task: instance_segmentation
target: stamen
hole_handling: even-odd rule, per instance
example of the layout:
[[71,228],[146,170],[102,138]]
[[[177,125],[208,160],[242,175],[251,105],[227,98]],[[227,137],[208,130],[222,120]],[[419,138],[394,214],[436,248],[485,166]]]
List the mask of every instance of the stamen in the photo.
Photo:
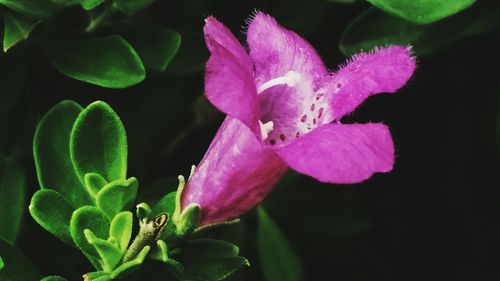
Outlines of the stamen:
[[266,82],[259,86],[257,90],[258,94],[259,94],[272,87],[279,85],[283,85],[285,84],[290,87],[293,87],[299,83],[300,79],[300,74],[294,71],[289,71],[283,76],[272,79]]
[[274,123],[271,121],[266,122],[265,124],[263,123],[259,120],[259,122],[261,133],[262,140],[266,140],[271,132],[273,131],[274,127]]

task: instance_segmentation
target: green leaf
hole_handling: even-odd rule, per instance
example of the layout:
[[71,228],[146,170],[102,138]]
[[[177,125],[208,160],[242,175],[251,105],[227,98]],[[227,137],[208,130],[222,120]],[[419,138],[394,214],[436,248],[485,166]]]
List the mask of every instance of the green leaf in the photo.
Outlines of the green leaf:
[[106,0],[77,0],[76,2],[80,4],[85,10],[91,10],[98,6]]
[[47,18],[59,11],[63,7],[54,1],[50,0],[0,0],[0,3],[17,12],[33,18]]
[[70,232],[74,242],[88,258],[97,269],[102,269],[98,260],[99,256],[93,246],[89,244],[84,234],[84,229],[89,229],[98,237],[102,239],[108,239],[110,224],[106,216],[99,208],[91,206],[84,206],[75,211],[72,216],[70,226]]
[[258,214],[259,220],[257,232],[257,241],[260,263],[266,280],[271,281],[287,281],[302,280],[304,272],[300,261],[286,237],[264,210],[263,208],[258,208]]
[[0,270],[2,270],[4,266],[4,263],[2,258],[1,257],[0,255]]
[[26,75],[25,64],[28,57],[23,54],[14,52],[9,54],[8,56],[4,55],[2,58],[0,65],[0,114],[6,112],[16,105],[25,89],[26,85]]
[[173,217],[173,214],[175,210],[176,198],[176,193],[175,191],[167,194],[158,201],[153,208],[151,214],[152,217],[162,213],[166,213],[170,216],[168,217]]
[[59,276],[51,275],[53,276],[47,276],[40,280],[41,281],[66,281],[68,280],[64,278]]
[[176,273],[179,274],[184,275],[183,279],[202,281],[214,281],[221,280],[230,275],[243,266],[249,266],[249,262],[246,258],[238,256],[239,251],[238,247],[230,243],[224,241],[208,239],[199,239],[189,241],[185,248],[182,249],[180,261],[184,269],[178,269]]
[[132,260],[122,264],[116,269],[112,272],[111,277],[111,279],[121,279],[126,277],[132,273],[137,270],[144,261],[150,250],[150,246],[145,246],[137,256],[137,257]]
[[111,219],[115,217],[119,212],[132,208],[134,202],[137,195],[138,187],[138,183],[135,178],[131,178],[127,180],[117,180],[112,182],[108,184],[98,193],[96,198],[97,206]]
[[3,260],[4,268],[0,270],[0,281],[38,281],[41,277],[36,267],[32,264],[30,260],[25,257],[18,249],[7,241],[0,237],[0,251]]
[[56,105],[46,113],[38,125],[35,134],[33,144],[33,151],[38,180],[41,188],[49,188],[58,192],[67,199],[70,204],[76,208],[85,205],[93,205],[92,200],[80,181],[73,166],[70,155],[70,136],[73,125],[78,116],[82,112],[82,107],[74,101],[66,100]]
[[38,191],[33,195],[29,209],[31,215],[39,225],[52,234],[68,244],[74,246],[74,243],[70,233],[70,223],[74,209],[64,197],[56,191],[48,189],[43,189]]
[[70,154],[76,171],[82,183],[84,182],[84,176],[88,173],[96,173],[101,175],[109,182],[120,179],[125,181],[127,169],[127,140],[124,126],[118,116],[109,105],[101,101],[98,101],[91,104],[81,112],[74,124],[71,134],[70,141]]
[[113,0],[113,7],[117,9],[126,15],[131,15],[141,11],[147,8],[154,0]]
[[[108,280],[112,280],[110,279],[110,275],[108,272],[100,271],[95,271],[97,272],[92,272],[84,274],[84,276],[83,276],[85,281],[92,281],[101,280],[101,281]],[[108,279],[105,278],[107,277]]]
[[86,239],[89,244],[93,245],[99,255],[99,260],[101,264],[104,271],[107,272],[111,272],[119,263],[122,257],[121,250],[112,243],[108,241],[103,239],[97,238],[91,230],[85,228],[84,233]]
[[12,47],[21,41],[27,39],[32,30],[41,22],[36,19],[30,18],[18,13],[13,12],[3,11],[2,13],[4,21],[5,27],[4,35],[3,40],[3,49],[5,53]]
[[123,255],[126,251],[131,238],[132,233],[133,215],[130,211],[125,211],[116,215],[113,219],[111,223],[110,230],[110,237],[113,237],[117,243],[119,248]]
[[25,173],[20,165],[13,161],[7,161],[3,164],[0,158],[0,236],[10,242],[15,243],[21,224],[25,208],[25,196],[26,184]]
[[109,88],[125,88],[139,83],[145,79],[145,70],[142,62],[136,52],[129,43],[119,36],[116,35],[107,37],[66,42],[52,42],[49,47],[49,53],[51,61],[60,72],[69,77],[92,84]]
[[177,53],[170,63],[166,71],[167,73],[176,74],[185,74],[198,72],[203,71],[204,67],[209,55],[207,50],[204,46],[204,38],[202,33],[193,33],[185,32],[181,34],[182,40],[182,44],[179,49]]
[[413,0],[409,1],[393,0],[367,0],[368,2],[390,14],[397,16],[414,23],[419,24],[428,24],[450,16],[459,12],[471,6],[476,0],[448,0],[444,1],[428,0]]
[[156,71],[164,71],[172,60],[179,49],[181,44],[181,34],[157,24],[139,24],[135,23],[124,26],[125,33],[123,35],[126,39],[134,48],[137,52],[146,68]]
[[99,192],[104,186],[108,184],[108,182],[100,175],[96,173],[86,173],[84,177],[85,186],[86,186],[88,192],[95,198]]

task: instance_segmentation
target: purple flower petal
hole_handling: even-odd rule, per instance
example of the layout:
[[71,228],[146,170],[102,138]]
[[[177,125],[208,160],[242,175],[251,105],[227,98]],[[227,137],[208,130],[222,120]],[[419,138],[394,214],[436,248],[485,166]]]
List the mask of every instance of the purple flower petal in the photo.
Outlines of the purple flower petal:
[[250,49],[250,56],[254,64],[256,73],[256,81],[259,86],[269,80],[286,75],[290,70],[298,73],[302,76],[308,76],[306,79],[316,81],[321,79],[328,74],[327,70],[319,56],[311,45],[295,33],[282,27],[271,16],[258,12],[251,21],[248,27],[247,34],[247,39]]
[[323,182],[348,184],[360,182],[366,180],[375,172],[388,172],[392,170],[394,159],[394,148],[390,132],[385,125],[378,123],[369,124],[329,124],[318,127],[310,133],[286,145],[275,150],[291,168],[299,172],[313,177]]
[[210,47],[211,51],[211,56],[206,66],[205,79],[205,93],[210,102],[223,112],[240,120],[250,128],[259,136],[260,132],[258,125],[259,112],[257,94],[252,75],[241,65],[241,61],[223,46],[206,36],[207,43]]
[[360,53],[356,55],[342,68],[328,79],[325,84],[318,92],[325,92],[330,102],[333,113],[331,117],[338,120],[345,115],[351,112],[367,98],[371,95],[385,92],[389,93],[393,93],[404,85],[412,75],[416,65],[415,59],[411,55],[410,47],[394,46],[389,47],[377,49],[370,53]]
[[260,143],[249,129],[237,119],[228,116],[218,131],[207,152],[186,186],[182,195],[182,209],[192,203],[200,204],[202,213],[201,225],[225,221],[235,218],[248,211],[261,201],[288,168],[278,155],[270,148]]

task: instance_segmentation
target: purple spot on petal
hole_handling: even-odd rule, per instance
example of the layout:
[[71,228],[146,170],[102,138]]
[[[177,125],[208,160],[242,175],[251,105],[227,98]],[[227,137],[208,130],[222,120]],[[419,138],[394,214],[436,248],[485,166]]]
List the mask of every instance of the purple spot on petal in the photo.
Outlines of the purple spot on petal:
[[322,118],[321,117],[323,113],[324,109],[322,106],[319,110],[318,114],[318,118]]
[[318,94],[316,97],[317,102],[323,95],[324,94]]
[[310,107],[310,110],[313,111],[314,111],[315,107],[315,106],[314,102]]
[[300,121],[302,122],[306,122],[307,118],[307,114],[306,114],[302,116]]
[[284,134],[280,134],[280,136],[279,136],[281,140],[281,141],[285,141],[286,140],[286,136]]
[[272,145],[273,145],[277,142],[273,139],[272,139],[268,142]]
[[313,124],[316,124],[316,118],[313,118]]
[[298,132],[297,131],[295,136],[298,137],[296,138],[300,137],[300,133]]
[[339,90],[342,86],[342,82],[341,84],[340,82],[336,84],[336,86]]

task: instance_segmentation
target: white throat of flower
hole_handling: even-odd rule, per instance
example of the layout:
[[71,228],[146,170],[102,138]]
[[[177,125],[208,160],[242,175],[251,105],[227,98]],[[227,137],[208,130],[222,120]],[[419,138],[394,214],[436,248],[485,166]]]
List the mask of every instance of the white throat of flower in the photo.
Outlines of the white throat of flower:
[[278,77],[270,80],[264,83],[258,87],[257,92],[259,94],[272,87],[279,85],[283,85],[285,84],[290,87],[294,87],[296,85],[300,82],[300,74],[294,71],[289,71],[283,76]]

